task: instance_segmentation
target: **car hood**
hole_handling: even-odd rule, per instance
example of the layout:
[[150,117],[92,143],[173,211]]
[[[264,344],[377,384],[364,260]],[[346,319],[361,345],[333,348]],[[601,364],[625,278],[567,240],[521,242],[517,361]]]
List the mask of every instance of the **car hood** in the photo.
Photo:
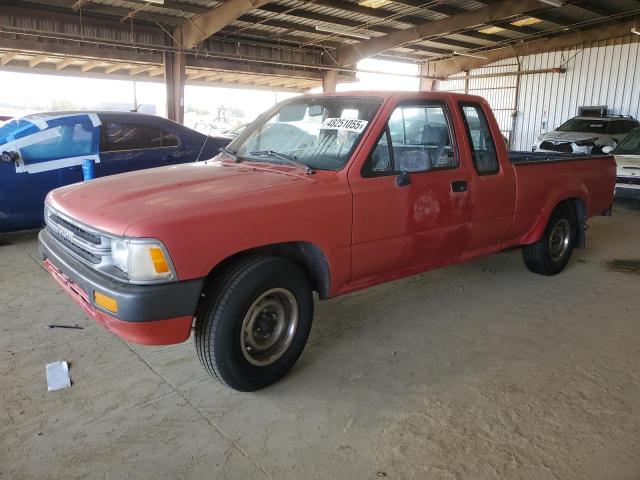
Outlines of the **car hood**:
[[222,162],[213,160],[145,170],[102,178],[57,189],[49,194],[47,201],[51,206],[73,219],[99,230],[116,235],[124,235],[128,227],[153,216],[168,216],[171,212],[190,213],[192,209],[205,207],[212,203],[219,205],[220,201],[259,190],[278,188],[311,180],[297,169],[286,166],[251,165]]
[[617,155],[615,156],[617,167],[617,176],[627,176],[640,177],[640,155]]
[[591,139],[601,139],[608,136],[604,134],[592,133],[579,132],[559,131],[552,131],[546,133],[541,136],[541,141],[571,142],[573,142]]

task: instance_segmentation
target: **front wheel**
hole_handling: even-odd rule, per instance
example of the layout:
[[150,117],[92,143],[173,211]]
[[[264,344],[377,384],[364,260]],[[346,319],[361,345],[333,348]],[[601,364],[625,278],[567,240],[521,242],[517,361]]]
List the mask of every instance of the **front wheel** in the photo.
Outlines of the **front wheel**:
[[241,391],[254,391],[273,383],[287,373],[302,353],[310,332],[313,314],[313,298],[307,277],[299,267],[286,259],[270,256],[245,258],[228,269],[211,292],[206,292],[207,302],[196,322],[195,341],[198,356],[203,366],[211,376],[231,388]]
[[575,212],[570,204],[564,203],[555,208],[551,215],[543,236],[539,241],[531,245],[524,245],[522,251],[525,264],[529,270],[535,273],[546,275],[554,275],[562,271],[569,261],[574,248],[577,228]]

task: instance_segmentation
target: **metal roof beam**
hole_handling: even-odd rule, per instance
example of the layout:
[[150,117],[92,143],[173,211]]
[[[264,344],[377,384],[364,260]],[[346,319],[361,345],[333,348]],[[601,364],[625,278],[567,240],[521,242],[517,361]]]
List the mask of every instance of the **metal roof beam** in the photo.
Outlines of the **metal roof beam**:
[[137,75],[144,72],[158,68],[157,65],[143,65],[141,66],[129,67],[129,74],[133,76],[133,75]]
[[195,47],[208,38],[235,20],[243,14],[267,4],[271,0],[228,0],[228,1],[208,11],[185,20],[176,31],[184,48],[190,49]]
[[[284,14],[288,16],[295,17],[307,20],[312,20],[322,22],[349,28],[360,28],[364,30],[369,30],[387,34],[398,31],[398,29],[392,27],[380,25],[363,25],[363,22],[348,19],[336,16],[319,13],[301,9],[292,10],[291,8],[282,5],[274,4],[261,6],[260,10],[278,14]],[[323,5],[325,1],[321,1],[318,5]]]
[[577,1],[572,4],[581,9],[598,16],[607,17],[612,14],[620,12],[620,9],[614,8],[615,2],[608,2],[608,6],[606,8],[595,3],[591,1]]
[[[83,11],[88,11],[121,18],[127,15],[131,10],[127,8],[123,8],[104,4],[99,4],[93,3],[87,0],[82,6]],[[152,14],[141,11],[135,16],[140,20],[153,23],[158,22],[168,25],[176,25],[181,24],[184,18],[176,16],[160,14]],[[70,9],[74,9],[74,6],[78,3],[73,0],[25,0],[25,3],[32,3],[54,7]]]
[[81,72],[88,72],[104,64],[104,62],[100,60],[95,60],[97,61],[91,61],[86,63],[81,66]]
[[338,49],[338,62],[341,67],[351,65],[359,60],[377,54],[394,47],[432,37],[460,31],[475,25],[487,24],[540,8],[540,0],[507,0],[505,1],[455,15],[436,21],[428,21],[411,29],[399,30],[384,37],[364,41],[352,46],[346,46]]
[[548,38],[542,38],[482,52],[485,59],[466,57],[457,57],[444,60],[434,63],[435,73],[439,76],[449,76],[462,71],[480,67],[503,59],[512,58],[517,55],[522,56],[560,50],[565,48],[583,46],[587,44],[619,37],[622,32],[628,32],[635,25],[633,21],[604,25],[600,25],[587,29]]
[[46,55],[39,55],[32,57],[29,61],[29,68],[33,68],[45,61],[49,57]]
[[149,75],[150,77],[154,77],[159,76],[164,74],[164,66],[160,66],[162,67],[157,67],[149,72]]
[[76,0],[72,7],[73,10],[78,10],[82,8],[85,5],[91,1],[89,0]]
[[114,73],[119,70],[126,69],[124,68],[129,68],[129,65],[125,64],[115,64],[110,66],[105,69],[105,73],[108,74]]
[[62,60],[57,63],[55,67],[57,71],[60,71],[66,68],[71,65],[75,62],[75,58],[63,58]]
[[162,58],[161,54],[132,51],[102,47],[88,48],[70,44],[64,44],[53,41],[38,41],[19,39],[12,39],[0,37],[0,47],[6,49],[17,51],[31,52],[39,54],[44,53],[60,56],[75,57],[79,59],[95,60],[102,59],[106,62],[141,62],[162,64]]
[[13,60],[18,56],[18,52],[10,52],[12,53],[8,53],[4,54],[0,60],[0,66],[4,66],[6,65]]

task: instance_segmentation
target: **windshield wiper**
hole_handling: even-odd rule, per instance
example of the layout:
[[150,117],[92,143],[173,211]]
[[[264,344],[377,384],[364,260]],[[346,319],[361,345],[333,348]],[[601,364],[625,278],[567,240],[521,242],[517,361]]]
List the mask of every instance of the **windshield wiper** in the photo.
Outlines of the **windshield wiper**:
[[314,170],[307,165],[298,161],[293,157],[276,151],[270,150],[264,150],[262,151],[258,151],[250,152],[250,155],[255,156],[271,156],[279,158],[287,162],[304,170],[306,174],[313,174]]
[[228,155],[237,163],[239,163],[239,158],[236,153],[232,150],[226,147],[223,147],[218,150]]

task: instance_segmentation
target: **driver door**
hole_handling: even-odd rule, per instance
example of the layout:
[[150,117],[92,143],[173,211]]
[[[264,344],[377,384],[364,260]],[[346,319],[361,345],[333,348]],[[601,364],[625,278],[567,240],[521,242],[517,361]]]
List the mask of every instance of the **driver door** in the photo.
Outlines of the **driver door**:
[[456,262],[470,241],[469,228],[473,184],[468,169],[460,167],[459,155],[456,150],[448,105],[441,102],[412,102],[398,105],[389,118],[361,172],[350,172],[350,180],[353,196],[352,271],[351,284],[366,283],[385,277],[422,270],[432,266]]

